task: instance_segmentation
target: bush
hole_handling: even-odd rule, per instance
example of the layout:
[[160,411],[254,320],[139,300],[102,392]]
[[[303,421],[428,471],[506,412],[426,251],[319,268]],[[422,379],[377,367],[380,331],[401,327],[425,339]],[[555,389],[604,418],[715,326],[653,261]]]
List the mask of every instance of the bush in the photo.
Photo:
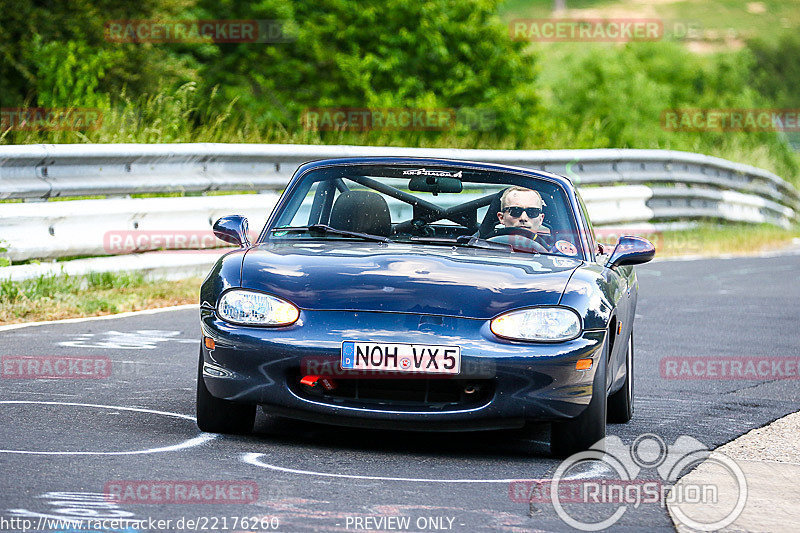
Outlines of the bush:
[[751,73],[749,84],[762,95],[774,102],[777,107],[796,108],[800,105],[800,64],[797,60],[800,55],[800,35],[793,33],[783,34],[777,41],[768,41],[761,39],[755,39],[749,42],[747,52],[753,56]]
[[[185,0],[141,0],[133,4],[107,0],[67,0],[56,2],[19,2],[15,0],[0,0],[0,49],[4,58],[0,63],[0,91],[3,107],[17,107],[27,105],[45,105],[72,106],[91,105],[93,95],[114,96],[125,86],[135,93],[159,91],[165,80],[170,84],[182,78],[186,82],[191,74],[190,58],[176,53],[169,47],[110,43],[104,39],[104,23],[117,19],[175,19],[187,14]],[[89,101],[71,99],[88,97]]]
[[[535,86],[535,57],[523,52],[524,44],[510,40],[506,25],[496,16],[498,0],[467,0],[455,3],[442,0],[404,1],[319,0],[315,2],[288,2],[273,0],[248,5],[252,18],[285,20],[296,41],[271,45],[225,44],[194,50],[195,57],[202,64],[201,77],[212,86],[219,86],[226,100],[238,99],[237,107],[256,117],[257,123],[278,122],[290,131],[297,131],[301,114],[307,108],[332,107],[379,108],[395,107],[428,108],[475,108],[491,110],[497,114],[497,136],[511,135],[521,141],[535,135],[541,110]],[[213,0],[201,0],[204,14],[225,18],[242,17],[241,6],[234,2],[222,6]]]
[[702,132],[668,131],[662,123],[662,114],[665,110],[680,108],[769,108],[774,104],[749,83],[755,67],[753,57],[747,52],[707,57],[694,55],[676,43],[657,43],[632,43],[619,47],[593,47],[582,50],[574,49],[559,59],[558,69],[548,75],[546,93],[551,96],[546,105],[559,126],[559,140],[562,147],[660,148],[693,151],[734,159],[744,163],[763,164],[791,180],[798,175],[798,161],[782,136],[774,132]]
[[[515,149],[558,148],[662,148],[701,152],[764,167],[797,182],[798,158],[788,146],[793,134],[667,131],[661,124],[663,111],[674,108],[740,108],[799,107],[800,65],[791,59],[800,54],[800,37],[791,34],[774,42],[751,41],[741,52],[706,56],[694,55],[675,42],[543,46],[511,41],[505,24],[496,15],[499,0],[425,0],[409,3],[402,0],[341,0],[287,1],[143,0],[131,10],[108,0],[71,0],[41,5],[0,0],[0,46],[7,61],[0,62],[0,89],[4,106],[100,107],[103,114],[100,128],[86,131],[0,131],[0,143],[72,142],[139,143],[200,142],[260,142]],[[118,44],[103,39],[104,21],[129,18],[194,19],[255,19],[284,21],[293,41],[278,43]],[[445,131],[306,131],[300,121],[304,109],[317,108],[471,108],[491,119],[487,129],[466,123]]]

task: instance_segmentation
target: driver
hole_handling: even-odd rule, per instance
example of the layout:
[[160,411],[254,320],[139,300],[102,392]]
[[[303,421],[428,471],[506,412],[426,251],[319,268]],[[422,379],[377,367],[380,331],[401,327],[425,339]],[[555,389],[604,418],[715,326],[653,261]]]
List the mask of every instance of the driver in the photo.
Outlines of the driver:
[[[538,191],[518,186],[508,187],[503,193],[500,202],[500,210],[497,214],[498,220],[505,228],[493,230],[496,236],[509,235],[500,242],[505,242],[515,248],[526,250],[530,248],[536,251],[557,253],[561,255],[578,256],[578,251],[574,244],[563,239],[552,242],[555,238],[548,227],[544,225],[544,215],[543,208],[547,205]],[[528,241],[529,245],[520,242],[517,237]],[[495,235],[486,240],[496,240]],[[517,232],[513,229],[518,228],[523,231]],[[532,236],[524,234],[532,231]]]
[[501,207],[497,215],[500,222],[506,227],[518,227],[538,233],[549,233],[546,227],[542,226],[544,218],[543,207],[546,205],[538,191],[518,186],[514,186],[505,190],[501,198]]

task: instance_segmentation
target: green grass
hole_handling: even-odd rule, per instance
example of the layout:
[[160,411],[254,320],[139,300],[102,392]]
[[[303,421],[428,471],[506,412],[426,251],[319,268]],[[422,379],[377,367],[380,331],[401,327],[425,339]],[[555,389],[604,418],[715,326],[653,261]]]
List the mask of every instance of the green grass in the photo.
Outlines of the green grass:
[[[553,8],[554,4],[553,0],[508,0],[502,4],[500,11],[504,19],[519,17],[532,18],[543,18],[550,17],[553,13]],[[566,0],[566,5],[568,10],[604,7],[618,3],[610,0]]]
[[[403,131],[336,132],[291,131],[272,125],[258,125],[252,117],[231,112],[205,122],[186,119],[188,115],[210,113],[204,103],[181,95],[188,91],[193,94],[192,83],[175,91],[167,91],[155,96],[144,96],[136,100],[125,97],[120,104],[107,110],[100,129],[85,132],[69,131],[38,132],[34,131],[0,132],[0,144],[71,143],[187,143],[198,142],[299,144],[320,145],[356,145],[400,147],[487,149],[565,149],[610,147],[603,139],[602,124],[588,125],[586,131],[553,130],[547,140],[505,138],[492,132],[425,132]],[[693,151],[759,167],[773,172],[795,185],[800,187],[800,176],[787,173],[786,165],[772,157],[768,147],[753,142],[742,136],[734,136],[711,148],[702,136],[697,135],[694,145],[676,136],[673,142],[658,146],[642,143],[631,148],[657,148]],[[581,49],[576,43],[558,43],[565,45],[540,56],[543,100],[550,102],[548,87],[557,82],[555,74],[567,55]],[[131,195],[136,198],[191,196],[201,193],[144,193]],[[95,195],[67,198],[54,198],[50,201],[99,198]],[[234,194],[254,191],[214,191],[206,194]],[[139,106],[151,106],[144,117]]]
[[6,280],[0,281],[0,325],[5,324],[102,315],[192,303],[197,303],[201,280],[197,278],[176,281],[148,280],[138,273],[93,273],[85,276],[44,276],[19,282]]
[[[147,193],[139,193],[131,194],[130,197],[135,199],[144,198],[179,197],[212,196],[221,196],[245,194],[259,194],[258,190],[215,190],[206,192],[192,191],[181,191],[169,192]],[[119,195],[85,195],[81,196],[68,196],[47,198],[46,201],[53,202],[63,201],[84,200],[115,198],[120,198]],[[23,199],[3,199],[0,203],[23,203]]]
[[8,258],[3,256],[8,250],[4,245],[4,241],[0,240],[0,267],[8,266],[12,263],[11,262]]
[[785,229],[767,224],[756,225],[744,224],[722,224],[704,223],[693,229],[677,231],[669,231],[647,236],[656,246],[657,257],[670,257],[686,255],[746,254],[779,249],[799,245],[794,239],[800,239],[800,226]]
[[[797,31],[800,27],[800,2],[796,0],[765,0],[758,2],[747,2],[739,0],[706,0],[693,2],[685,1],[655,5],[656,12],[667,21],[687,21],[698,25],[704,33],[707,39],[713,39],[716,34],[721,40],[726,34],[741,39],[760,37],[768,39],[779,34],[778,28],[784,31]],[[764,13],[752,13],[746,8],[749,3],[764,5]]]
[[[800,0],[763,0],[759,2],[751,2],[740,0],[686,0],[646,3],[630,0],[565,0],[570,17],[581,17],[581,9],[594,16],[598,13],[613,17],[628,16],[632,17],[654,16],[665,21],[665,34],[681,38],[687,28],[692,30],[688,37],[692,40],[723,41],[727,38],[738,40],[756,37],[770,39],[784,31],[797,31],[800,27]],[[509,0],[501,6],[501,15],[505,21],[516,18],[544,18],[552,16],[553,0]],[[748,4],[763,5],[764,13],[748,12]]]

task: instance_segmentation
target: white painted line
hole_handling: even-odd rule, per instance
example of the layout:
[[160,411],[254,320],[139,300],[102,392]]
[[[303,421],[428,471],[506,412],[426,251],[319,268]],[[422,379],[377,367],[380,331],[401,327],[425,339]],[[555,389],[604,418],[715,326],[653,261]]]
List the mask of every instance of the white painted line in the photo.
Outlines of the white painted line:
[[206,433],[199,436],[174,445],[142,450],[111,452],[77,451],[40,451],[12,450],[0,449],[0,453],[24,454],[29,455],[134,455],[147,454],[176,451],[197,446],[216,438],[216,434],[210,434]]
[[446,479],[412,478],[373,476],[327,473],[295,469],[274,465],[261,461],[260,457],[266,454],[258,453],[247,453],[242,455],[241,460],[248,464],[259,467],[287,473],[349,479],[391,481],[416,482],[439,483],[509,483],[515,481],[536,481],[534,480],[523,480],[515,478],[491,480],[473,479]]
[[20,323],[0,326],[0,331],[4,331],[18,329],[27,327],[52,324],[71,323],[77,323],[98,320],[105,320],[129,317],[139,315],[146,315],[194,308],[199,309],[199,304],[187,304],[183,305],[174,306],[136,311],[124,312],[115,314],[89,317],[85,317],[66,319],[47,321]]
[[597,461],[598,460],[592,460],[591,467],[586,471],[570,475],[561,476],[560,481],[569,480],[594,479],[602,478],[602,474],[615,473],[614,468],[610,463]]
[[[387,481],[416,482],[429,483],[459,483],[490,484],[520,482],[539,482],[550,481],[549,479],[535,478],[528,479],[520,478],[492,479],[453,479],[431,478],[415,478],[372,476],[320,472],[283,467],[267,463],[259,459],[266,454],[253,452],[242,454],[241,460],[247,464],[280,472],[295,474],[348,479]],[[572,479],[572,476],[566,476],[561,479]]]
[[697,255],[699,254],[663,257],[659,257],[657,251],[652,263],[662,262],[693,261],[722,259],[720,260],[735,259],[764,258],[784,257],[800,255],[800,248],[796,247],[792,247],[783,249],[748,253],[731,253],[712,255]]
[[[176,451],[200,445],[216,438],[217,434],[203,433],[198,436],[177,444],[161,447],[141,450],[110,452],[78,451],[36,451],[0,449],[0,453],[6,453],[36,455],[134,455]],[[0,404],[26,404],[87,407],[146,413],[195,421],[195,417],[178,413],[168,412],[142,408],[67,402],[12,400],[0,401]]]

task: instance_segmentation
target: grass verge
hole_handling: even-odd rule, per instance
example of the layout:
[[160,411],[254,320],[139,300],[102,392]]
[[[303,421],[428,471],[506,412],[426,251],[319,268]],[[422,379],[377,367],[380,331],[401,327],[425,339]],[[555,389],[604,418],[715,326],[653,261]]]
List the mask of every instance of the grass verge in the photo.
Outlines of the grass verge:
[[657,257],[667,257],[694,255],[747,254],[786,248],[793,245],[796,239],[800,239],[800,226],[785,229],[767,224],[758,225],[742,224],[719,224],[705,223],[691,229],[676,231],[668,231],[648,236],[656,246]]
[[202,279],[196,278],[174,281],[145,279],[140,273],[95,273],[85,276],[45,276],[18,282],[0,280],[0,325],[15,323],[104,315],[185,304],[198,302],[199,289]]
[[[618,18],[658,18],[664,23],[664,36],[695,40],[717,41],[730,45],[728,41],[745,38],[759,37],[768,39],[776,37],[778,28],[796,32],[800,22],[798,15],[799,0],[763,0],[755,2],[744,2],[736,0],[672,1],[667,0],[648,2],[637,0],[570,0],[565,2],[568,10],[565,16],[571,18],[613,19]],[[500,9],[500,16],[507,21],[516,18],[553,18],[553,0],[505,0]]]
[[[0,281],[0,325],[6,324],[104,315],[185,304],[197,303],[201,278],[192,278],[178,281],[148,280],[136,273],[97,273],[84,276],[45,276],[20,282]],[[726,224],[722,225],[707,223],[688,230],[664,232],[648,236],[656,245],[658,257],[672,257],[684,255],[714,255],[740,253],[744,254],[785,248],[798,242],[793,239],[800,239],[800,226],[784,229],[769,225]]]

